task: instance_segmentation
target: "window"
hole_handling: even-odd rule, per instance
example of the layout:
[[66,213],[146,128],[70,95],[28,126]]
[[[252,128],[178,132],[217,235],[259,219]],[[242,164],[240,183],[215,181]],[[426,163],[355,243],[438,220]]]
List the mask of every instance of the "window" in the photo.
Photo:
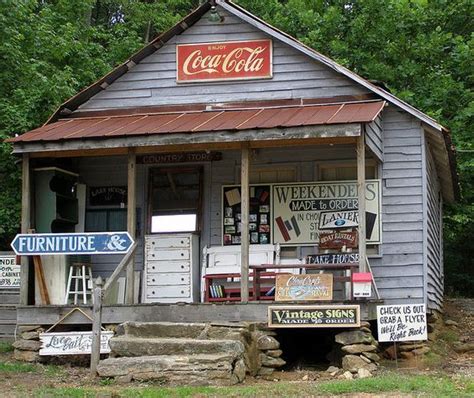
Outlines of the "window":
[[200,223],[201,201],[202,168],[190,168],[174,169],[161,168],[150,170],[149,209],[150,233],[177,232],[193,232],[199,230]]
[[121,231],[127,231],[127,209],[87,209],[86,215],[85,228],[85,232],[98,232]]

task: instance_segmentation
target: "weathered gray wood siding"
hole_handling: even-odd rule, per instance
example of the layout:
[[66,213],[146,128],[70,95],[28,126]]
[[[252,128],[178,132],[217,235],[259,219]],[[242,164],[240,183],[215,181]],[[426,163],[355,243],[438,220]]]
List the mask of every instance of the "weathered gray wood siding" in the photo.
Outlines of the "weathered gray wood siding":
[[427,185],[425,194],[426,196],[426,207],[425,211],[426,217],[426,275],[427,307],[430,309],[441,309],[443,299],[444,287],[443,253],[442,240],[442,198],[440,190],[440,185],[432,153],[428,144],[425,146],[426,160],[426,179]]
[[134,67],[104,90],[82,105],[78,110],[89,110],[190,103],[218,103],[232,101],[332,97],[340,95],[355,95],[368,93],[368,90],[286,45],[278,41],[273,41],[273,79],[225,82],[176,84],[176,44],[247,40],[269,38],[264,33],[235,17],[229,15],[221,9],[221,13],[225,16],[225,22],[218,24],[209,22],[206,15],[182,34],[174,37],[161,48]]
[[422,133],[419,121],[407,114],[396,110],[391,105],[382,112],[383,143],[384,161],[382,168],[382,218],[383,226],[382,237],[381,258],[370,260],[378,288],[382,297],[386,303],[401,303],[424,302],[423,234],[422,149],[421,143]]
[[379,115],[373,122],[366,124],[365,129],[365,141],[367,146],[380,161],[383,161],[384,157],[383,158],[384,152],[383,144],[382,121]]

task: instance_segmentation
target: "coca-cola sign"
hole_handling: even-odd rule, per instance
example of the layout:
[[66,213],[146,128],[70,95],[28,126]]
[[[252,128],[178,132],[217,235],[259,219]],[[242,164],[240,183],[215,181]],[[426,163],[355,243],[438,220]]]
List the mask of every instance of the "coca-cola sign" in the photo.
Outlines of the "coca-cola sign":
[[252,40],[250,41],[241,41],[208,43],[177,45],[177,82],[181,83],[201,81],[234,80],[238,80],[264,78],[272,78],[272,40]]

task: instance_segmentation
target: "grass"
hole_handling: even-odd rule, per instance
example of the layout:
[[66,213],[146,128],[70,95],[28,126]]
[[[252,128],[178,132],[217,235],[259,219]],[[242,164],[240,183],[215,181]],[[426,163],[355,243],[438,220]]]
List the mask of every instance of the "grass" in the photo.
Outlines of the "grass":
[[0,353],[4,353],[11,352],[15,349],[14,348],[11,343],[7,342],[0,342]]
[[98,388],[42,388],[36,391],[35,396],[42,397],[84,397],[109,396],[128,398],[163,398],[174,397],[178,398],[195,397],[218,397],[222,396],[241,397],[288,397],[317,395],[330,396],[358,393],[375,393],[379,394],[385,392],[411,394],[422,397],[470,397],[474,395],[474,381],[466,378],[452,379],[446,376],[421,375],[413,376],[393,372],[373,378],[341,381],[337,380],[319,383],[311,382],[304,383],[300,382],[293,383],[287,382],[264,383],[250,386],[212,387],[129,387],[105,386]]
[[0,373],[4,372],[15,373],[26,373],[37,372],[37,365],[21,363],[0,362]]

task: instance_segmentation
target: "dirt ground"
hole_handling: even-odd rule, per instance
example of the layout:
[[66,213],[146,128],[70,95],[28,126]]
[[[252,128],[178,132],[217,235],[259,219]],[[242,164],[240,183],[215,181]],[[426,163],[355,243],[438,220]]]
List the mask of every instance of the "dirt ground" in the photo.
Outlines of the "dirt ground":
[[[456,377],[461,376],[474,378],[474,352],[456,352],[455,348],[467,343],[474,343],[474,299],[446,299],[445,304],[442,326],[438,328],[436,340],[428,342],[432,351],[423,358],[418,358],[409,362],[400,360],[396,361],[383,360],[381,369],[399,369],[403,371],[408,371],[412,374],[443,374]],[[90,377],[88,368],[84,366],[56,365],[30,365],[14,361],[12,357],[12,352],[0,353],[0,397],[6,397],[31,396],[41,388],[88,387],[107,386],[111,380],[101,380]],[[291,382],[324,381],[333,379],[325,370],[302,367],[298,369],[275,372],[270,379],[256,378],[247,378],[244,384],[249,385],[280,381]],[[142,386],[137,383],[131,386]],[[364,394],[356,396],[372,396]],[[18,372],[14,369],[18,365]]]

